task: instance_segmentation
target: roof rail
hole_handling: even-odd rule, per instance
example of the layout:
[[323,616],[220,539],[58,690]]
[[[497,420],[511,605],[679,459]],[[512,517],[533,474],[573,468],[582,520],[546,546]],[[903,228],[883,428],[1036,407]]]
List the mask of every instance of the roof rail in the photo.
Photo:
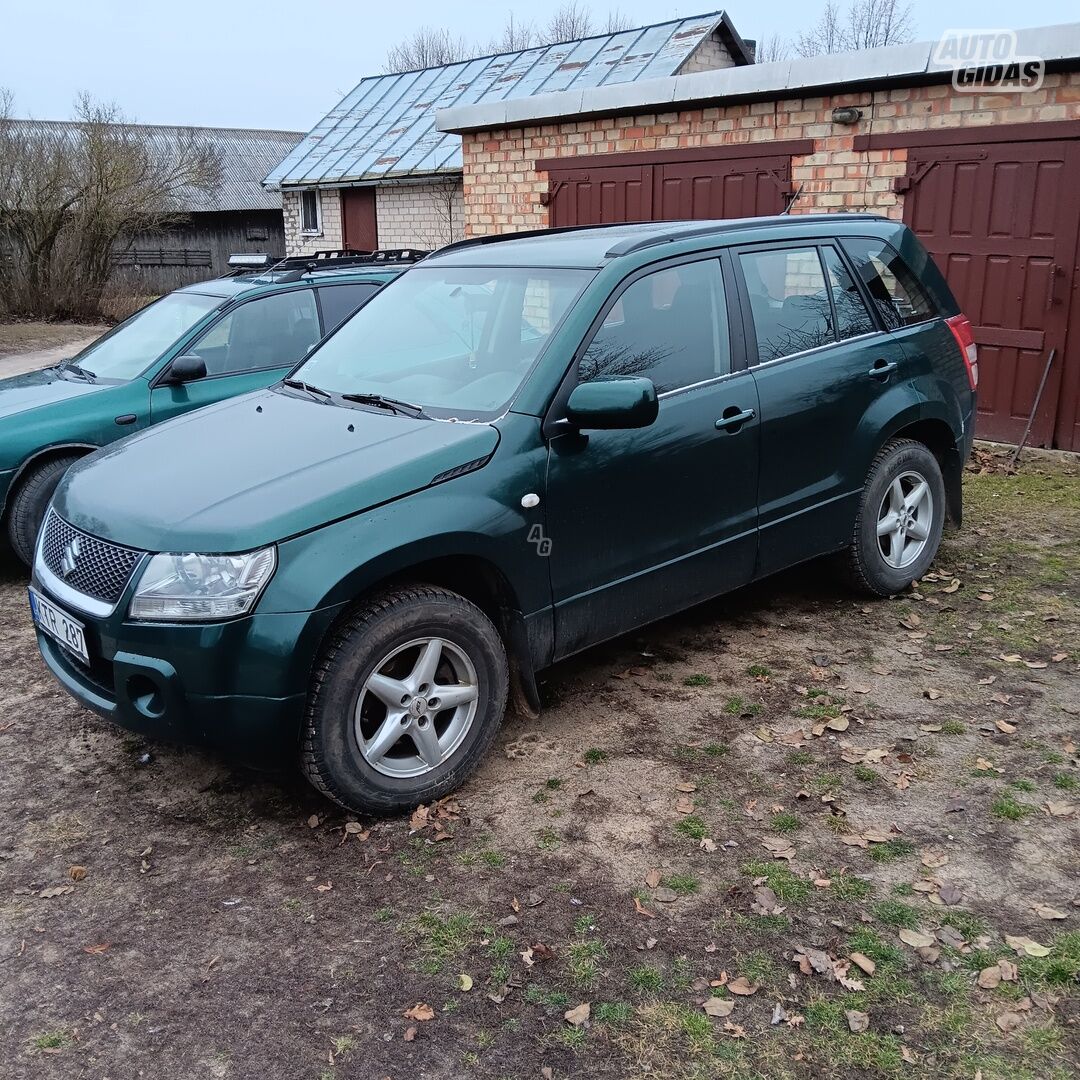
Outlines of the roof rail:
[[[460,240],[440,247],[433,255],[440,256],[446,253],[482,245],[538,236],[546,236],[580,231],[600,229],[609,227],[614,228],[626,225],[626,221],[585,225],[580,225],[535,229],[484,235]],[[638,222],[632,224],[646,224],[646,222]]]

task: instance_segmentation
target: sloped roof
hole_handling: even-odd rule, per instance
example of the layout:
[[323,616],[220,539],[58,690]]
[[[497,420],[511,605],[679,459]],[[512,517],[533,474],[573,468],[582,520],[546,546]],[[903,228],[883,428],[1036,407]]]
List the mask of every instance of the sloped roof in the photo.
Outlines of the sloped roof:
[[441,109],[652,79],[675,74],[703,40],[719,29],[738,64],[752,62],[746,48],[724,13],[719,11],[621,32],[473,59],[435,68],[367,77],[328,114],[265,179],[270,187],[348,183],[462,171],[461,138],[436,130],[435,113]]
[[[208,143],[217,151],[221,164],[220,183],[213,193],[192,189],[179,199],[182,210],[190,213],[250,210],[273,210],[282,208],[280,192],[267,190],[261,183],[266,173],[297,145],[302,136],[300,132],[270,130],[150,125],[125,125],[140,134],[163,155],[176,146],[180,138],[194,138]],[[74,137],[79,131],[79,123],[64,121],[15,120],[11,122],[28,132],[37,132],[55,137]]]

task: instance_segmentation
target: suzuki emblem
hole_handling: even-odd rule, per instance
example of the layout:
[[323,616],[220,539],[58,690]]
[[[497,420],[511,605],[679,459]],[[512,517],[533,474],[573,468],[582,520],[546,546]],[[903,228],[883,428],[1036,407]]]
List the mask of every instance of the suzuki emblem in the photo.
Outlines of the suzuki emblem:
[[65,547],[61,559],[61,572],[65,578],[71,575],[76,568],[76,562],[81,552],[80,542],[78,537],[74,537]]

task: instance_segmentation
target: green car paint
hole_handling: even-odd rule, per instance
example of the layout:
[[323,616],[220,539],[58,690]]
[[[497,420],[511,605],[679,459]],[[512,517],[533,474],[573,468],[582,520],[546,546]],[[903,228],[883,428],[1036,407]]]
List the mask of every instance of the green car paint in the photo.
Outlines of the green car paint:
[[[311,308],[321,321],[314,331],[315,341],[328,330],[326,305],[313,302],[318,290],[361,284],[357,301],[401,272],[406,263],[315,271],[298,280],[282,281],[282,273],[244,274],[200,283],[179,289],[139,312],[61,365],[0,380],[0,515],[7,510],[9,498],[35,469],[60,456],[86,454],[169,418],[277,382],[299,360],[219,374],[180,383],[169,381],[168,373],[173,361],[206,340],[235,312],[254,301],[288,292],[312,294]],[[96,372],[94,378],[83,375],[83,370],[94,371],[102,350],[113,350],[139,333],[144,320],[166,305],[186,302],[192,310],[176,318],[179,333],[160,335],[145,352],[133,345],[121,371]]]
[[[33,585],[85,624],[88,665],[39,629],[39,646],[51,671],[78,700],[111,720],[148,736],[212,744],[253,760],[295,752],[313,668],[331,628],[364,597],[387,582],[428,581],[476,598],[497,619],[523,699],[536,705],[535,673],[565,656],[793,564],[840,549],[849,543],[861,491],[877,452],[896,435],[913,436],[940,453],[952,519],[959,520],[959,473],[971,446],[975,396],[946,319],[959,313],[942,277],[914,237],[900,224],[876,218],[841,215],[595,228],[452,246],[403,276],[325,341],[292,376],[333,392],[325,401],[302,389],[274,385],[137,434],[75,465],[56,490],[53,511],[82,533],[143,552],[239,553],[273,545],[277,567],[250,614],[220,623],[152,623],[128,616],[138,568],[112,610],[96,615],[66,601],[38,562]],[[419,371],[407,385],[437,388],[412,398],[428,415],[344,400],[333,361],[352,327],[370,323],[430,275],[555,274],[572,274],[572,297],[508,399],[457,411],[452,390]],[[768,363],[753,363],[755,332],[737,265],[738,252],[778,245],[838,244],[860,236],[889,242],[915,271],[935,315]],[[702,385],[656,396],[635,377],[575,392],[579,357],[628,284],[660,269],[713,259],[723,287],[731,370]],[[524,330],[511,343],[528,355],[529,339]],[[880,377],[870,371],[877,364],[896,365]]]

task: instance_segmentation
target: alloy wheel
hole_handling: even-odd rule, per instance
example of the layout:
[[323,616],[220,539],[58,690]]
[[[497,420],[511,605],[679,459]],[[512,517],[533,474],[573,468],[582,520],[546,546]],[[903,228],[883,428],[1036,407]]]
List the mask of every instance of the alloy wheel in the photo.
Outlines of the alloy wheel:
[[925,548],[932,531],[935,507],[930,485],[926,478],[916,471],[909,470],[899,474],[888,487],[880,505],[877,520],[877,534],[879,551],[886,564],[895,569],[905,569],[917,560]]

